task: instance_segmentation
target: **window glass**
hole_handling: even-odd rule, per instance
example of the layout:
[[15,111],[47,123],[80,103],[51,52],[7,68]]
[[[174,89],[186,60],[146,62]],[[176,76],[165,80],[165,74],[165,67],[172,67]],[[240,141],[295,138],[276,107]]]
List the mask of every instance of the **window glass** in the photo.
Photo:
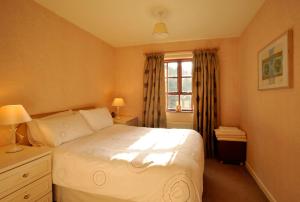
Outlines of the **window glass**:
[[192,78],[182,78],[182,92],[192,92]]
[[192,76],[192,62],[190,61],[186,62],[182,62],[181,65],[182,63],[182,76]]
[[176,108],[176,107],[178,100],[178,95],[168,95],[168,100],[167,98],[168,102],[168,108],[171,109],[175,110]]
[[180,97],[181,109],[184,110],[191,110],[192,96],[190,95],[181,95]]
[[177,92],[178,91],[177,88],[177,80],[178,82],[177,78],[168,78],[168,92]]
[[177,77],[177,73],[178,63],[176,62],[171,62],[169,63],[168,64],[168,77]]

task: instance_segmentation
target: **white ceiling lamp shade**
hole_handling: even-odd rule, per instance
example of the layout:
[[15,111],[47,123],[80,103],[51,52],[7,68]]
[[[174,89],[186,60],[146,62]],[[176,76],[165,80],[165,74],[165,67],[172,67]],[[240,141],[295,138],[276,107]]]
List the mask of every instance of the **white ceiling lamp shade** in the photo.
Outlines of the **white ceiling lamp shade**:
[[162,22],[159,22],[155,24],[153,31],[153,36],[158,39],[163,39],[167,38],[169,34],[167,28],[166,24]]
[[153,32],[153,36],[157,39],[164,39],[168,37],[169,35],[168,31],[167,26],[163,21],[162,23],[162,18],[166,17],[166,9],[162,8],[158,10],[156,10],[155,15],[159,20],[154,26]]

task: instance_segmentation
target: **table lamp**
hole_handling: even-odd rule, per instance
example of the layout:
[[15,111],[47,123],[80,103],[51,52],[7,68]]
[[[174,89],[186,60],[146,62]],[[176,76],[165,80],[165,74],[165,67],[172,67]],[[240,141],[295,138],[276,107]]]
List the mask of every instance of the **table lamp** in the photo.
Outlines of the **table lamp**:
[[10,153],[14,153],[23,150],[23,148],[18,146],[16,143],[16,134],[17,126],[18,124],[28,122],[32,120],[31,118],[22,105],[8,105],[0,107],[0,125],[9,125],[11,126],[11,130],[12,146],[8,151],[5,152]]
[[114,98],[112,105],[113,106],[117,107],[116,119],[120,119],[119,110],[120,107],[125,105],[124,99],[122,98]]

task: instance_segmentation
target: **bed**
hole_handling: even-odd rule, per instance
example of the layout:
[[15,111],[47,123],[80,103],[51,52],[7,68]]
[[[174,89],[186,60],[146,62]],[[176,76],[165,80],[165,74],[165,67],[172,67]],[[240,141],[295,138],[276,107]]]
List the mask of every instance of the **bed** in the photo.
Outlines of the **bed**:
[[94,130],[92,134],[86,135],[63,143],[53,147],[53,181],[56,191],[55,197],[57,201],[63,202],[76,201],[105,201],[107,202],[114,201],[161,202],[159,201],[174,202],[198,202],[202,201],[203,179],[204,162],[203,145],[201,135],[193,130],[183,129],[156,129],[113,124],[98,130]]

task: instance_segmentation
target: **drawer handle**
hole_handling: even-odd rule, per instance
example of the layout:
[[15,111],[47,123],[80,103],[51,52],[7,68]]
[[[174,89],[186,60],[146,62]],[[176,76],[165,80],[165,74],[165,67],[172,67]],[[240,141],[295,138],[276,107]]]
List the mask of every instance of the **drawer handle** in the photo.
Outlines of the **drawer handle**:
[[29,199],[30,198],[30,194],[26,194],[25,196],[24,194],[24,199]]
[[25,173],[21,176],[24,178],[27,178],[29,175],[29,173]]

